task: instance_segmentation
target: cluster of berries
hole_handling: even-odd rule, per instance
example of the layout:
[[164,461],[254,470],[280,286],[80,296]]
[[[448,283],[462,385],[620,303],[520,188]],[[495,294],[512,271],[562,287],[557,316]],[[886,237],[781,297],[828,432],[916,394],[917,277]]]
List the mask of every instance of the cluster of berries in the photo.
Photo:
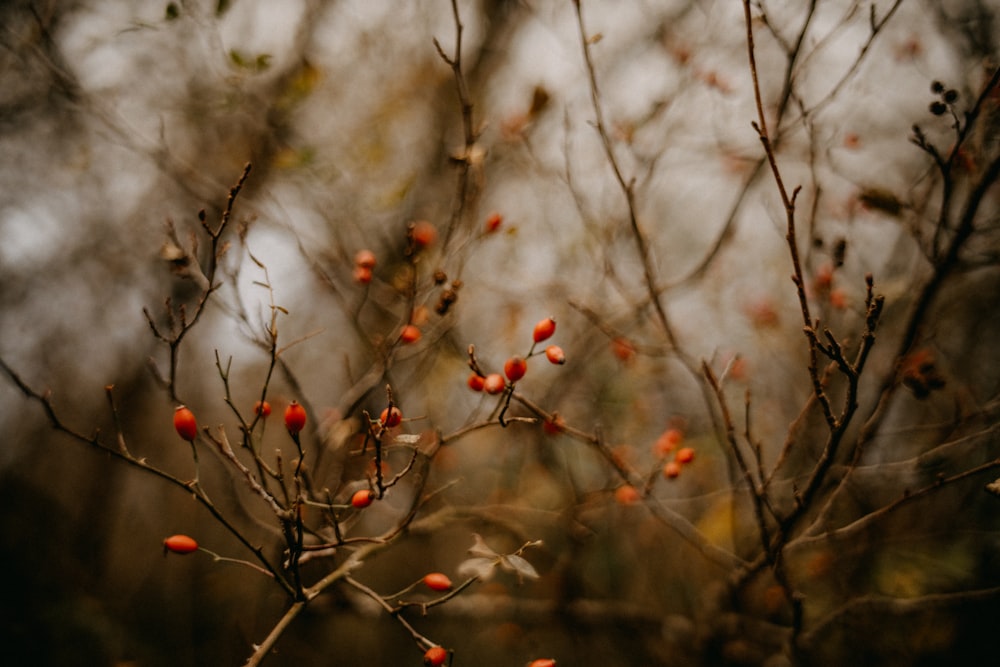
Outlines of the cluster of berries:
[[507,380],[512,385],[524,377],[527,371],[527,359],[538,354],[543,354],[551,364],[562,365],[567,361],[563,349],[557,345],[549,345],[545,347],[543,352],[535,352],[536,346],[550,338],[555,333],[556,321],[550,317],[537,322],[533,331],[533,345],[526,356],[515,355],[507,359],[503,366],[504,374],[494,373],[484,374],[474,371],[469,377],[467,382],[470,389],[478,392],[482,391],[491,394],[501,394],[507,387]]

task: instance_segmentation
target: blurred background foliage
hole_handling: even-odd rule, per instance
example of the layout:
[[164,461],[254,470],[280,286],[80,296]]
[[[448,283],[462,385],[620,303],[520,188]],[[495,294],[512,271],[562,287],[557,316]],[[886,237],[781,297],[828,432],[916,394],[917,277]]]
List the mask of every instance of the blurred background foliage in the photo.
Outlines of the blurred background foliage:
[[[455,651],[455,664],[520,665],[544,655],[567,665],[785,665],[792,618],[785,592],[765,570],[743,581],[712,549],[746,564],[761,553],[750,497],[721,431],[719,408],[700,370],[703,361],[719,377],[740,436],[749,429],[769,469],[795,443],[770,485],[779,511],[790,512],[828,433],[814,404],[780,201],[751,122],[755,117],[741,3],[704,0],[583,2],[588,42],[613,154],[633,189],[637,221],[649,245],[652,295],[623,193],[600,140],[574,2],[461,0],[463,68],[476,142],[468,146],[454,74],[435,46],[454,58],[456,27],[449,2],[12,0],[0,8],[0,357],[81,432],[114,432],[103,387],[114,384],[124,434],[135,453],[180,476],[190,475],[190,453],[171,430],[172,402],[151,371],[168,363],[142,312],[163,323],[164,299],[194,308],[199,281],[169,261],[176,250],[207,261],[198,210],[215,224],[245,163],[254,167],[234,211],[244,237],[233,226],[210,306],[181,349],[176,392],[205,425],[232,424],[214,358],[232,359],[233,401],[247,411],[260,396],[270,359],[259,343],[271,300],[288,312],[277,320],[282,363],[267,392],[278,413],[294,398],[311,411],[305,450],[316,454],[312,477],[336,493],[362,483],[365,463],[351,456],[363,409],[378,415],[388,385],[424,443],[489,417],[497,400],[467,389],[469,344],[492,372],[530,347],[533,323],[552,315],[568,362],[559,368],[534,357],[518,391],[577,430],[601,436],[607,453],[648,475],[648,495],[630,503],[616,494],[624,482],[597,446],[529,424],[478,429],[440,449],[427,474],[428,512],[450,508],[449,522],[413,532],[363,565],[356,577],[386,595],[433,570],[454,573],[477,532],[501,551],[544,540],[525,555],[542,576],[524,584],[504,574],[413,620],[423,633]],[[842,455],[783,558],[805,613],[798,642],[807,664],[985,664],[994,654],[1000,580],[1000,499],[984,491],[998,456],[998,187],[998,90],[985,97],[974,124],[967,116],[1000,62],[995,0],[752,2],[761,88],[783,177],[797,195],[799,244],[812,312],[853,350],[864,327],[866,273],[887,301],[847,442],[865,442],[857,460]],[[162,537],[187,532],[217,553],[244,558],[241,545],[182,492],[67,440],[11,382],[0,383],[0,553],[6,574],[0,629],[6,654],[37,665],[236,665],[268,634],[288,603],[272,582],[206,556],[161,557]],[[333,588],[296,620],[266,664],[419,664],[421,652],[395,621],[352,590]],[[277,560],[281,550],[267,511],[216,459],[207,462],[202,480],[222,509]],[[676,479],[664,479],[657,439],[676,428],[697,456]],[[363,534],[392,525],[406,502],[389,497],[353,528]],[[439,240],[415,260],[407,254],[407,224],[431,220]],[[379,258],[370,285],[353,280],[353,256],[366,247]],[[975,222],[953,257],[944,252],[976,196]],[[663,511],[683,517],[712,547],[685,541]],[[972,128],[945,174],[927,146],[948,157],[965,122]],[[417,318],[423,338],[411,346],[395,344],[401,326]],[[958,95],[944,113],[934,114],[934,80]],[[290,447],[278,423],[263,433],[266,451]],[[458,300],[442,314],[439,299],[451,287]],[[659,325],[653,300],[662,304],[672,332]],[[495,233],[483,226],[494,211],[503,217]]]

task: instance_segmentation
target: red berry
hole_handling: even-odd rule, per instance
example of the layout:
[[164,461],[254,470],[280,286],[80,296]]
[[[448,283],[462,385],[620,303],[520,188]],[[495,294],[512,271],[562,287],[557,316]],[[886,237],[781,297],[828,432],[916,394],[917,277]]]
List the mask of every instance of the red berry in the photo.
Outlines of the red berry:
[[174,535],[167,538],[163,541],[164,550],[179,554],[188,554],[198,550],[198,543],[192,538],[186,535]]
[[176,408],[173,418],[174,427],[180,437],[185,440],[193,442],[197,434],[197,425],[195,417],[192,411],[183,405]]
[[393,406],[391,409],[387,408],[383,409],[380,415],[380,421],[383,426],[390,428],[398,426],[402,420],[402,411],[397,407]]
[[413,324],[409,324],[404,326],[400,334],[400,340],[405,343],[412,343],[418,341],[421,337],[421,332],[419,328]]
[[636,352],[634,345],[628,340],[619,336],[612,341],[612,353],[621,361],[627,363],[631,361]]
[[506,375],[511,382],[515,382],[522,378],[525,374],[527,369],[527,363],[525,359],[519,356],[514,356],[507,360],[504,365],[504,371]]
[[498,394],[504,391],[505,387],[505,382],[503,377],[498,373],[493,373],[488,375],[484,379],[483,388],[486,393],[493,394]]
[[555,667],[556,663],[555,659],[534,659],[527,667]]
[[436,572],[427,574],[423,579],[423,583],[431,590],[441,592],[450,590],[453,584],[449,578],[442,573]]
[[848,307],[848,298],[846,292],[840,288],[836,288],[831,291],[829,297],[831,305],[836,308],[842,310]]
[[675,455],[675,459],[678,463],[683,464],[690,463],[695,458],[695,452],[693,448],[689,447],[685,447],[680,449],[679,449]]
[[641,496],[636,488],[627,484],[617,488],[614,494],[615,500],[621,505],[625,506],[634,504],[640,500]]
[[541,342],[549,338],[554,334],[556,326],[556,321],[550,317],[540,321],[535,325],[533,333],[533,339],[536,343]]
[[271,413],[272,410],[270,404],[266,401],[257,401],[254,406],[254,413],[259,415],[263,418],[267,418]]
[[562,348],[556,345],[550,345],[545,350],[545,355],[550,363],[560,365],[564,364],[566,360],[565,354]]
[[819,267],[814,277],[814,288],[819,292],[825,292],[830,290],[833,281],[834,269],[832,263],[826,263]]
[[297,435],[305,425],[307,417],[305,409],[294,400],[287,406],[284,416],[284,422],[287,429],[292,436]]
[[361,509],[365,508],[371,505],[375,497],[375,493],[369,489],[361,489],[354,493],[351,498],[351,504],[354,508]]
[[663,470],[663,475],[668,478],[672,479],[678,477],[681,471],[681,465],[676,461],[670,461],[664,465]]
[[469,388],[477,392],[483,391],[484,387],[484,378],[478,374],[473,372],[470,375],[467,381]]
[[678,444],[684,440],[683,432],[675,428],[670,428],[663,432],[656,441],[653,446],[654,454],[660,457],[664,457],[675,449]]
[[432,667],[436,667],[442,665],[446,662],[448,655],[447,650],[439,646],[434,646],[427,650],[424,655],[424,664]]
[[360,266],[356,266],[353,271],[353,277],[354,281],[360,284],[369,284],[372,280],[373,274],[371,268]]
[[362,268],[371,269],[375,267],[377,262],[375,254],[371,250],[363,249],[357,252],[355,256],[355,265]]
[[430,222],[423,220],[415,223],[412,228],[411,233],[411,237],[414,245],[418,248],[424,248],[433,244],[437,237],[437,230]]
[[502,215],[497,212],[493,212],[487,219],[485,223],[485,230],[488,234],[494,232],[501,226],[503,219]]

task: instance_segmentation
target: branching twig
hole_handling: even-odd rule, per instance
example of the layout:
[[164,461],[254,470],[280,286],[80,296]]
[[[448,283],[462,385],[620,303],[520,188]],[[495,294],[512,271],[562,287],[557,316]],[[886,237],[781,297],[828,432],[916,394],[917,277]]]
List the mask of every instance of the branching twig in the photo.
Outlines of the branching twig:
[[159,478],[193,496],[196,501],[208,510],[217,521],[249,550],[287,593],[295,594],[288,582],[270,563],[263,553],[261,547],[253,545],[239,529],[227,519],[201,488],[196,486],[148,463],[145,458],[137,458],[101,441],[99,435],[87,436],[80,433],[65,423],[56,410],[48,393],[40,394],[29,386],[4,360],[0,358],[0,367],[26,397],[40,404],[53,428],[78,442],[95,448],[122,462]]
[[762,546],[765,551],[769,550],[771,540],[765,508],[769,509],[773,516],[766,489],[758,485],[744,457],[736,437],[735,428],[722,387],[707,363],[703,361],[703,372],[710,386],[715,393],[721,415],[725,440],[728,444],[743,476],[752,500]]
[[[169,350],[169,372],[163,380],[172,401],[178,402],[176,379],[181,344],[188,333],[197,323],[205,309],[210,297],[220,286],[214,281],[219,262],[227,247],[221,240],[230,220],[235,202],[249,175],[252,163],[247,163],[238,181],[231,189],[218,226],[214,230],[207,221],[205,210],[199,212],[199,221],[210,241],[210,245],[206,269],[201,269],[196,265],[190,271],[200,271],[204,278],[204,288],[196,302],[193,315],[189,318],[183,305],[177,310],[180,317],[179,328],[175,326],[174,311],[169,299],[166,303],[170,333],[161,332],[148,310],[144,308],[143,312],[148,324],[156,337],[167,345]],[[185,254],[178,260],[188,264],[198,260],[187,255],[187,251],[181,251]]]
[[453,56],[449,56],[438,41],[434,38],[433,43],[440,57],[452,69],[461,110],[464,145],[462,153],[454,158],[459,167],[456,189],[456,193],[451,216],[444,239],[444,247],[447,248],[454,233],[464,217],[469,199],[472,170],[482,158],[477,155],[477,144],[478,137],[473,120],[473,106],[462,66],[462,41],[464,29],[456,0],[452,0],[451,4],[456,32]]

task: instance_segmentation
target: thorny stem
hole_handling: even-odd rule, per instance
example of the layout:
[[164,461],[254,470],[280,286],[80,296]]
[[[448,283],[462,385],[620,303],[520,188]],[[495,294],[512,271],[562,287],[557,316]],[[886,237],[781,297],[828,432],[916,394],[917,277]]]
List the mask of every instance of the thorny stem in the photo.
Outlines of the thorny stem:
[[205,433],[217,446],[225,458],[232,463],[242,475],[253,492],[262,498],[269,506],[278,518],[283,518],[287,516],[287,512],[276,500],[258,481],[251,472],[237,457],[231,446],[225,433],[224,427],[218,426],[219,436],[213,435],[208,427],[204,428]]
[[[240,423],[240,430],[242,434],[242,446],[251,452],[259,477],[259,482],[263,490],[270,495],[268,487],[268,476],[277,480],[277,473],[271,469],[261,457],[259,448],[253,441],[253,431],[257,423],[263,419],[261,414],[255,414],[253,420],[248,424],[233,400],[229,378],[230,374],[229,368],[231,363],[230,357],[225,368],[223,368],[218,350],[215,351],[216,364],[225,392],[224,400]],[[270,375],[270,370],[265,381],[265,394]],[[273,368],[273,357],[269,368]]]
[[279,639],[287,628],[304,609],[307,603],[306,601],[295,601],[275,625],[262,643],[258,645],[254,645],[252,654],[245,664],[245,667],[257,667],[271,652]]
[[212,556],[215,562],[225,562],[248,567],[270,578],[274,578],[270,572],[254,563],[244,560],[223,556],[206,548],[199,546],[198,550]]
[[390,605],[385,599],[372,589],[349,575],[344,577],[345,583],[360,591],[373,600],[402,625],[416,642],[424,648],[428,648],[434,645],[432,641],[420,633],[400,614],[401,608]]
[[113,419],[115,427],[117,444],[120,452],[126,456],[131,457],[131,454],[128,450],[123,431],[120,418],[114,398],[113,385],[107,385],[105,389]]
[[472,585],[480,580],[478,576],[474,576],[467,579],[444,595],[425,602],[409,602],[401,599],[404,594],[412,590],[412,587],[400,593],[384,597],[385,600],[393,599],[397,599],[397,610],[401,611],[405,608],[410,607],[418,607],[424,615],[430,608],[441,605],[458,596]]

